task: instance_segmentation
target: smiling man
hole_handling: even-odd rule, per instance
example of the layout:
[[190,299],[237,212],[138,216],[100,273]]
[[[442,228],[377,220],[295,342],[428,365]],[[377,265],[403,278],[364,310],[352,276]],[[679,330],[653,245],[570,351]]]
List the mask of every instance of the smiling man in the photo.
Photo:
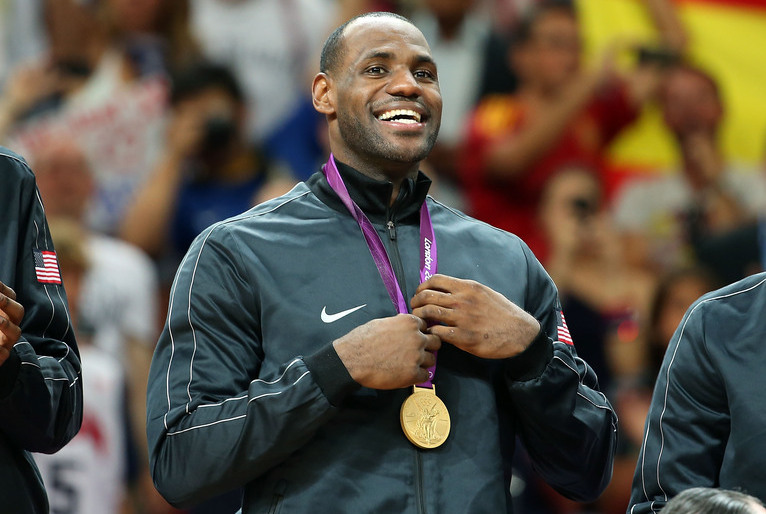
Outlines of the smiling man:
[[610,480],[617,421],[590,367],[576,356],[552,281],[521,239],[458,213],[426,196],[431,181],[418,170],[438,135],[442,105],[436,64],[421,32],[406,19],[389,13],[370,13],[339,26],[326,42],[313,88],[314,107],[327,118],[332,153],[323,169],[286,195],[209,228],[197,238],[180,267],[171,293],[168,320],[155,354],[150,377],[147,420],[154,484],[171,503],[184,506],[244,485],[243,512],[365,512],[430,513],[513,512],[509,495],[510,461],[517,435],[523,440],[539,471],[552,486],[576,501],[594,499]]

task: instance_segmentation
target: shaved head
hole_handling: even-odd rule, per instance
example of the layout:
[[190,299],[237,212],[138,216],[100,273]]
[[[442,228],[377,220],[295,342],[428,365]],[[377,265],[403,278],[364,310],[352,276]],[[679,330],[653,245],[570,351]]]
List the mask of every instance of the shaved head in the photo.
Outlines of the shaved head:
[[343,59],[345,51],[344,42],[344,35],[347,27],[360,20],[372,18],[394,18],[412,24],[410,20],[398,14],[389,12],[372,12],[359,15],[350,19],[341,25],[329,36],[324,45],[320,57],[320,72],[327,74],[334,72],[339,64]]

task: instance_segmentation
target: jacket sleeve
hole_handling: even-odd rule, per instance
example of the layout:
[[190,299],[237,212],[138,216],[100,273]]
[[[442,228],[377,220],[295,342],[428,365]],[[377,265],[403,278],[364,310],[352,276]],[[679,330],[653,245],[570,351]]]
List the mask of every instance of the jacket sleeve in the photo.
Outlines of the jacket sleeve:
[[318,427],[334,413],[332,398],[317,382],[317,374],[300,355],[282,364],[278,371],[267,372],[262,369],[267,343],[261,340],[259,299],[254,275],[265,277],[269,274],[256,262],[244,264],[235,239],[228,232],[224,223],[205,231],[195,241],[180,266],[171,289],[168,318],[156,348],[150,372],[147,405],[147,432],[150,451],[150,467],[157,490],[172,504],[181,506],[193,504],[251,481],[282,461],[309,440]]
[[21,336],[6,361],[0,368],[0,432],[17,446],[32,452],[53,453],[70,441],[78,431],[82,420],[82,396],[79,356],[72,328],[64,289],[61,283],[45,283],[38,280],[35,268],[35,251],[54,251],[41,200],[32,174],[24,161],[17,157],[0,152],[0,212],[2,231],[0,235],[0,279],[16,291],[17,301],[26,309],[21,324]]
[[644,442],[640,452],[634,477],[628,513],[658,513],[668,500],[685,489],[698,486],[717,487],[719,474],[729,434],[730,419],[725,386],[705,347],[704,319],[717,319],[704,313],[711,304],[696,302],[686,313],[669,344],[656,383],[645,427]]
[[555,285],[528,248],[524,247],[529,272],[526,309],[541,322],[541,334],[525,352],[509,360],[506,369],[506,378],[518,431],[535,468],[550,485],[564,496],[577,501],[589,501],[595,499],[610,482],[617,439],[617,418],[607,398],[600,391],[595,373],[577,354],[568,334]]

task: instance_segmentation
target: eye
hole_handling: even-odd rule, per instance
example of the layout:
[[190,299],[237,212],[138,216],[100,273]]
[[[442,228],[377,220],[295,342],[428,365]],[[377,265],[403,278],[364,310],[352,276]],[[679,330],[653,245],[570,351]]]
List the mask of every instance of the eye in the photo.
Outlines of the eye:
[[373,75],[378,75],[382,74],[386,72],[386,69],[383,67],[378,65],[374,65],[367,68],[366,67],[365,73]]
[[435,73],[427,69],[421,69],[420,70],[416,70],[413,74],[415,78],[420,79],[433,80],[437,79]]

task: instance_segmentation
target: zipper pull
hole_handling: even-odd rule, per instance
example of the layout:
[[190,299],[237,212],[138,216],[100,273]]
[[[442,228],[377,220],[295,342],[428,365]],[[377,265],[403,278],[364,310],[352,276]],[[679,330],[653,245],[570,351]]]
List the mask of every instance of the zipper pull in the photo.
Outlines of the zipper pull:
[[387,221],[387,228],[389,236],[392,241],[396,240],[396,228],[394,223],[392,220],[388,220],[390,221]]

